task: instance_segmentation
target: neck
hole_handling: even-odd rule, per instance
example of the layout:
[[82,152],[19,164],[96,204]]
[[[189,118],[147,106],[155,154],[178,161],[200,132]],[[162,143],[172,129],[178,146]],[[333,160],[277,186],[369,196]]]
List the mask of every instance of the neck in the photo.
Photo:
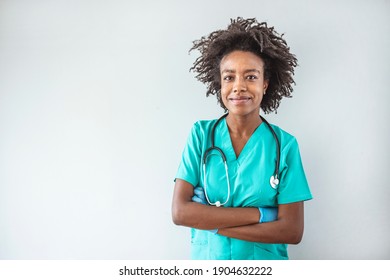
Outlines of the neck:
[[226,118],[227,123],[228,125],[229,131],[235,135],[242,136],[251,136],[254,131],[262,122],[262,121],[258,114],[245,115],[243,116],[229,114]]

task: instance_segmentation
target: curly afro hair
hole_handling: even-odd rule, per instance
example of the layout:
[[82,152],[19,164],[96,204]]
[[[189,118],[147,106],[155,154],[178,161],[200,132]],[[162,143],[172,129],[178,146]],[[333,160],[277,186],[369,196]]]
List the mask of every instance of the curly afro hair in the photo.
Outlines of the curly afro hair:
[[290,54],[290,49],[284,39],[275,31],[273,27],[268,27],[266,22],[259,23],[255,18],[245,19],[239,17],[236,19],[232,19],[226,30],[217,30],[202,38],[193,42],[193,46],[190,50],[190,52],[197,49],[201,54],[195,61],[190,70],[197,73],[196,78],[207,86],[206,96],[212,95],[216,95],[218,102],[225,111],[227,110],[222,101],[221,96],[221,87],[220,64],[222,58],[233,51],[239,50],[252,52],[261,58],[264,63],[264,79],[269,81],[267,93],[263,98],[261,108],[266,114],[277,110],[283,97],[290,97],[293,90],[292,85],[296,83],[293,81],[294,69],[297,65],[297,60],[294,54]]

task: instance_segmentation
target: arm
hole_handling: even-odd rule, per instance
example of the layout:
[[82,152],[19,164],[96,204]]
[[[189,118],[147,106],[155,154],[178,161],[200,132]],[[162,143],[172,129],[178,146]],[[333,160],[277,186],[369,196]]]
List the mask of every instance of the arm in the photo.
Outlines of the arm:
[[258,223],[259,219],[259,210],[256,208],[234,208],[216,207],[197,203],[192,201],[193,191],[194,187],[189,183],[180,179],[176,179],[173,197],[172,208],[172,214],[173,222],[177,225],[181,225],[201,229],[210,229],[242,226],[254,224]]
[[224,228],[218,230],[218,234],[230,237],[254,242],[273,243],[298,244],[302,239],[304,227],[304,202],[297,202],[295,203],[278,205],[278,220],[273,222],[236,227]]
[[177,179],[175,185],[172,208],[172,217],[175,224],[201,229],[213,229],[218,228],[218,234],[238,239],[255,242],[272,243],[298,244],[301,240],[303,233],[304,218],[303,213],[303,202],[299,202],[288,204],[281,204],[278,208],[278,220],[273,222],[263,223],[259,223],[259,212],[257,208],[227,208],[210,206],[197,203],[192,201],[193,191],[193,186],[184,180]]

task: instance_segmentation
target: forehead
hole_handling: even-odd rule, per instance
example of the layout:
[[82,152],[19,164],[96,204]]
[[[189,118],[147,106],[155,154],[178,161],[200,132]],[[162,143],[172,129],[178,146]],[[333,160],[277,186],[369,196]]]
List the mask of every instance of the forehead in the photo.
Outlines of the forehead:
[[233,51],[222,58],[220,65],[220,70],[221,72],[225,70],[233,70],[237,71],[241,70],[252,69],[262,70],[264,65],[264,63],[262,59],[254,53],[246,51]]

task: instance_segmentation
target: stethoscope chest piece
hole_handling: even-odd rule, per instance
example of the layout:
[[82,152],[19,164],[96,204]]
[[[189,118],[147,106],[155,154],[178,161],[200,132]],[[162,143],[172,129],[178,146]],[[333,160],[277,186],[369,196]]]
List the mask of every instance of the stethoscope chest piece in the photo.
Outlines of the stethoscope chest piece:
[[279,183],[279,179],[277,177],[273,176],[271,176],[270,180],[270,184],[272,188],[277,189],[277,187]]

